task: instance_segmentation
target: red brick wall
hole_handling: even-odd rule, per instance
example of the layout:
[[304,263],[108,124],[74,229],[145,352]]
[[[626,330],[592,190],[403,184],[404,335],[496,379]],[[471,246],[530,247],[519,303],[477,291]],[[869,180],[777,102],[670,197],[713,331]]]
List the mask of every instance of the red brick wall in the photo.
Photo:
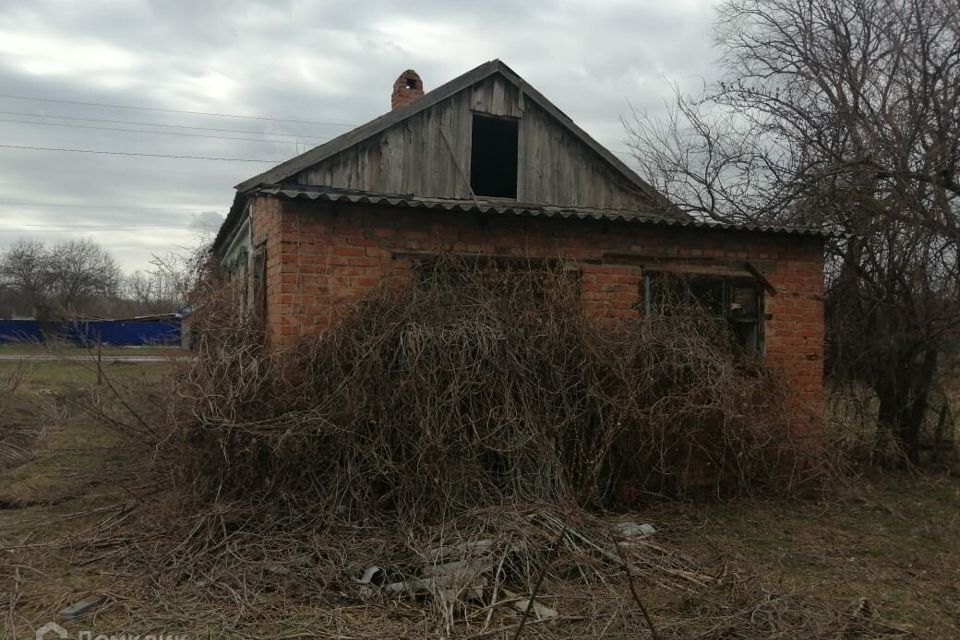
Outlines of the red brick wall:
[[820,238],[714,230],[680,229],[589,221],[504,217],[284,200],[262,196],[253,201],[252,215],[254,243],[267,242],[267,339],[279,346],[294,344],[298,335],[320,331],[387,277],[405,277],[417,257],[410,253],[441,251],[570,259],[579,263],[585,311],[603,318],[635,317],[640,300],[643,268],[653,257],[675,265],[703,265],[709,262],[739,268],[748,261],[758,267],[777,292],[765,295],[765,354],[769,362],[782,371],[796,391],[794,433],[799,436],[820,433],[824,409],[823,372],[823,244]]

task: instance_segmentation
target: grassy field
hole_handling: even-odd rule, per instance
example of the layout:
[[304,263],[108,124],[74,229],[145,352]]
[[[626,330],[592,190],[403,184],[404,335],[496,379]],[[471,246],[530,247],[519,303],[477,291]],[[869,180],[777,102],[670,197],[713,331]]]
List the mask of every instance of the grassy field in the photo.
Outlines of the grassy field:
[[[95,347],[87,348],[69,344],[11,343],[9,344],[0,344],[0,356],[25,356],[41,355],[76,356],[95,355],[97,351]],[[161,356],[182,354],[183,350],[177,347],[145,345],[143,346],[103,346],[101,352],[103,356],[118,355],[161,355]]]
[[[111,463],[121,444],[115,432],[103,425],[101,421],[80,409],[91,393],[104,394],[109,392],[106,386],[97,386],[98,375],[95,363],[79,361],[45,362],[0,361],[0,387],[15,385],[13,393],[8,395],[0,419],[25,425],[32,440],[23,455],[5,465],[0,464],[0,505],[15,507],[20,505],[60,503],[68,499],[85,497],[85,476],[95,477],[100,466]],[[165,364],[140,364],[110,363],[103,365],[105,375],[124,389],[147,389],[168,374]],[[0,512],[0,516],[17,515],[17,509],[8,509],[8,513]]]
[[[750,499],[719,503],[674,503],[657,505],[631,516],[635,521],[655,523],[657,543],[696,559],[708,572],[736,585],[739,576],[759,576],[769,600],[792,598],[803,600],[807,615],[877,615],[884,623],[862,631],[853,626],[837,638],[959,638],[960,626],[960,478],[899,475],[854,478],[827,497],[815,500]],[[0,618],[4,637],[33,638],[35,628],[54,618],[59,609],[92,594],[108,594],[107,604],[93,621],[67,623],[68,628],[120,629],[127,619],[148,620],[153,611],[168,613],[183,603],[138,601],[130,590],[87,560],[79,562],[72,550],[110,514],[120,513],[141,499],[145,460],[132,460],[122,437],[83,407],[107,401],[109,394],[96,384],[96,369],[83,362],[0,362],[0,390],[6,381],[19,380],[0,408],[0,421],[30,425],[33,433],[21,441],[22,457],[0,464]],[[111,382],[147,411],[165,391],[166,364],[113,364],[106,368]],[[678,611],[690,617],[706,606],[701,593],[662,592],[645,585],[653,618],[666,638],[685,637],[681,631],[671,632]],[[219,636],[229,625],[211,629],[209,623],[186,619],[176,631],[190,637]],[[746,638],[721,623],[703,638]],[[286,622],[264,614],[260,623],[265,638]],[[300,615],[308,615],[306,603],[298,603]],[[785,633],[766,637],[802,637]]]

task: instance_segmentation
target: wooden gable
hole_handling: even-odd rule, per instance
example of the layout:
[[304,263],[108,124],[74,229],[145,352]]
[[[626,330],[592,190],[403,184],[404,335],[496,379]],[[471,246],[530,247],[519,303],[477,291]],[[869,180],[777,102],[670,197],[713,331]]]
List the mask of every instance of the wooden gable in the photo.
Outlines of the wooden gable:
[[474,119],[477,115],[510,119],[516,122],[517,150],[516,202],[549,205],[635,211],[657,210],[662,215],[671,215],[663,198],[547,100],[499,61],[493,60],[413,102],[238,186],[241,190],[265,184],[292,184],[447,199],[490,199],[471,190],[471,159]]

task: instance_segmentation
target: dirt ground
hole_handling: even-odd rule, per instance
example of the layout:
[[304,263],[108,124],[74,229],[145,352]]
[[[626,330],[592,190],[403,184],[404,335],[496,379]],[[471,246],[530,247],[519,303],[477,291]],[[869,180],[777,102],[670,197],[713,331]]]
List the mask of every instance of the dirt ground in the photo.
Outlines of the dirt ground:
[[[757,578],[768,601],[786,597],[804,600],[807,612],[844,612],[852,618],[869,613],[884,623],[860,629],[849,624],[836,638],[960,638],[960,479],[951,476],[867,475],[845,481],[824,498],[800,500],[743,499],[729,502],[691,502],[658,504],[624,517],[656,526],[655,543],[694,559],[704,571],[730,584],[745,575]],[[268,606],[256,624],[237,629],[226,621],[213,627],[209,616],[190,619],[182,602],[138,602],[135,593],[100,572],[96,561],[77,562],[74,555],[61,551],[92,532],[106,517],[137,505],[143,494],[145,477],[138,473],[149,461],[132,459],[120,435],[82,409],[77,399],[98,392],[95,369],[86,363],[70,362],[0,363],[0,390],[7,386],[0,422],[17,425],[16,449],[0,466],[0,616],[4,638],[33,638],[36,628],[55,618],[62,608],[92,595],[108,596],[94,616],[63,624],[68,630],[103,629],[106,634],[138,619],[142,633],[175,632],[185,637],[311,637],[290,618],[324,617],[325,612],[306,603],[287,603],[287,620],[275,619]],[[709,591],[664,591],[640,578],[640,589],[662,637],[747,638],[718,617],[694,636],[686,635],[684,621],[700,615],[716,615]],[[108,366],[108,376],[141,406],[155,406],[166,389],[166,365],[117,363]],[[549,625],[558,637],[576,637],[575,625],[562,619],[532,627],[530,638]],[[484,633],[454,625],[450,637],[511,637],[512,632]],[[399,617],[410,616],[418,604],[380,603]],[[151,616],[168,620],[172,611],[181,612],[176,629],[167,622],[150,625]],[[634,634],[607,637],[650,637],[642,627]],[[785,632],[763,637],[802,637]],[[348,627],[338,637],[353,637]],[[774,628],[791,629],[787,620]],[[15,389],[6,381],[19,380]]]

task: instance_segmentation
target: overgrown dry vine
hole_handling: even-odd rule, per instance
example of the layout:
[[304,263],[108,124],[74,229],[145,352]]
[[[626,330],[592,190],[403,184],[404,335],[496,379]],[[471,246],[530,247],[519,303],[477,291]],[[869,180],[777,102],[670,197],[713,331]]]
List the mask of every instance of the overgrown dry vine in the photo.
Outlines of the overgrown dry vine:
[[[784,387],[755,359],[737,351],[724,327],[697,309],[666,308],[663,315],[614,324],[584,316],[575,278],[563,271],[513,265],[493,268],[446,257],[422,266],[409,282],[387,284],[328,330],[284,352],[265,348],[263,329],[233,306],[228,288],[209,298],[193,321],[195,358],[180,364],[163,440],[148,443],[165,487],[146,506],[111,514],[74,548],[79,561],[105,563],[109,574],[124,579],[149,575],[139,598],[169,601],[173,592],[190,611],[232,612],[231,628],[288,615],[288,602],[322,606],[355,637],[375,637],[386,626],[459,638],[523,632],[524,637],[556,633],[623,633],[651,627],[623,580],[623,570],[666,592],[718,590],[727,598],[741,598],[743,584],[708,572],[690,557],[611,527],[610,510],[666,496],[789,493],[811,480],[818,470],[798,465],[805,452],[789,439]],[[743,614],[729,611],[711,622],[719,628],[744,623]],[[387,622],[382,615],[400,596],[404,620]],[[662,638],[678,637],[673,630],[656,625]],[[528,593],[539,583],[535,607]]]

